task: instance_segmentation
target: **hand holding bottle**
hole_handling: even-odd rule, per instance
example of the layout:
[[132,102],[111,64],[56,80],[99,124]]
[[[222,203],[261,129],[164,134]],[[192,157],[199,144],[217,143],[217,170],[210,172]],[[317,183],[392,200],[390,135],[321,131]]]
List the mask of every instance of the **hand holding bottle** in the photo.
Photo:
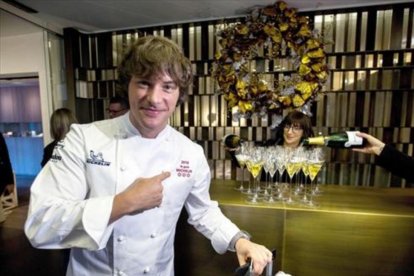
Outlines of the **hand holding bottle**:
[[[242,269],[238,273],[242,272],[249,273],[244,275],[259,276],[267,269],[268,264],[272,265],[273,259],[273,253],[263,245],[257,244],[245,238],[241,238],[236,242],[235,247],[237,257]],[[246,267],[245,264],[248,263],[247,267],[247,271],[244,271]]]
[[367,143],[366,143],[365,147],[361,148],[354,148],[351,150],[355,151],[370,154],[380,155],[385,145],[386,144],[369,134],[361,132],[357,132],[356,135],[365,139]]

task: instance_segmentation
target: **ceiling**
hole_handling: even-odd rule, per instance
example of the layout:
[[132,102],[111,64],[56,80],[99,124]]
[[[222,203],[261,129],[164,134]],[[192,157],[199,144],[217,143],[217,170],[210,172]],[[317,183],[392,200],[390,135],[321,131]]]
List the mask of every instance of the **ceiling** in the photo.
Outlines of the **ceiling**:
[[[218,19],[245,16],[252,8],[266,6],[277,2],[270,0],[17,0],[17,4],[21,4],[36,11],[38,13],[29,13],[22,11],[22,7],[17,7],[13,5],[14,0],[2,0],[0,4],[2,25],[7,20],[11,20],[5,11],[30,21],[41,27],[60,33],[64,27],[73,27],[85,32],[98,32],[148,26],[167,25],[173,23],[182,23],[213,19]],[[289,7],[294,7],[301,11],[322,10],[340,8],[408,2],[414,2],[414,0],[407,1],[391,0],[386,1],[381,0],[285,0]],[[15,21],[12,25],[8,23],[7,28],[3,28],[0,36],[6,36],[17,31],[18,25]],[[26,27],[19,31],[25,31]]]

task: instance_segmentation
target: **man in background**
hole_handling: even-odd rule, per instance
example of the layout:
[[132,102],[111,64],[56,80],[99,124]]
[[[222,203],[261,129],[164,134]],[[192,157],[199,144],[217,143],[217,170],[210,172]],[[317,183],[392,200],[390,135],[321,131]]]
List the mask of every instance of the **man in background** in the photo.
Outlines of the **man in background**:
[[118,117],[128,112],[129,108],[129,104],[127,99],[122,97],[117,96],[111,98],[109,104],[107,111],[109,114],[109,118],[113,118]]

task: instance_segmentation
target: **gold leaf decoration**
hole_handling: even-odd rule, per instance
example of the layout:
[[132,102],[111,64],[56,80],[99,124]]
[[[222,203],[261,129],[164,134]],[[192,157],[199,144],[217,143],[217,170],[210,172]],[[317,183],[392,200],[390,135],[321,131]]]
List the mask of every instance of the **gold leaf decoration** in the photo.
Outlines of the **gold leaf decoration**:
[[[243,22],[232,24],[218,33],[220,49],[215,55],[212,71],[212,76],[217,82],[229,108],[237,107],[241,115],[248,115],[278,112],[282,109],[292,108],[296,109],[315,99],[327,80],[329,72],[325,60],[324,42],[318,32],[312,30],[307,17],[298,15],[296,8],[289,8],[285,2],[279,1],[263,8],[252,11]],[[268,60],[274,62],[288,57],[294,68],[293,73],[281,80],[276,76],[272,82],[264,76],[271,74],[273,69],[269,69],[269,72],[258,72],[254,66],[258,60]]]

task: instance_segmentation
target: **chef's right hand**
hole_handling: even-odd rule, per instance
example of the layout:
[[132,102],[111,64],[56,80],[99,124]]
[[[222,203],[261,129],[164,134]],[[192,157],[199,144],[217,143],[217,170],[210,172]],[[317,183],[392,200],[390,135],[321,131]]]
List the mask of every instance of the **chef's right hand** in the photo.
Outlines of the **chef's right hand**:
[[163,172],[159,174],[149,178],[140,178],[135,180],[127,189],[120,193],[116,195],[114,199],[112,211],[109,223],[111,223],[116,220],[125,215],[126,215],[157,207],[161,204],[163,196],[163,188],[162,181],[170,176],[170,172]]

